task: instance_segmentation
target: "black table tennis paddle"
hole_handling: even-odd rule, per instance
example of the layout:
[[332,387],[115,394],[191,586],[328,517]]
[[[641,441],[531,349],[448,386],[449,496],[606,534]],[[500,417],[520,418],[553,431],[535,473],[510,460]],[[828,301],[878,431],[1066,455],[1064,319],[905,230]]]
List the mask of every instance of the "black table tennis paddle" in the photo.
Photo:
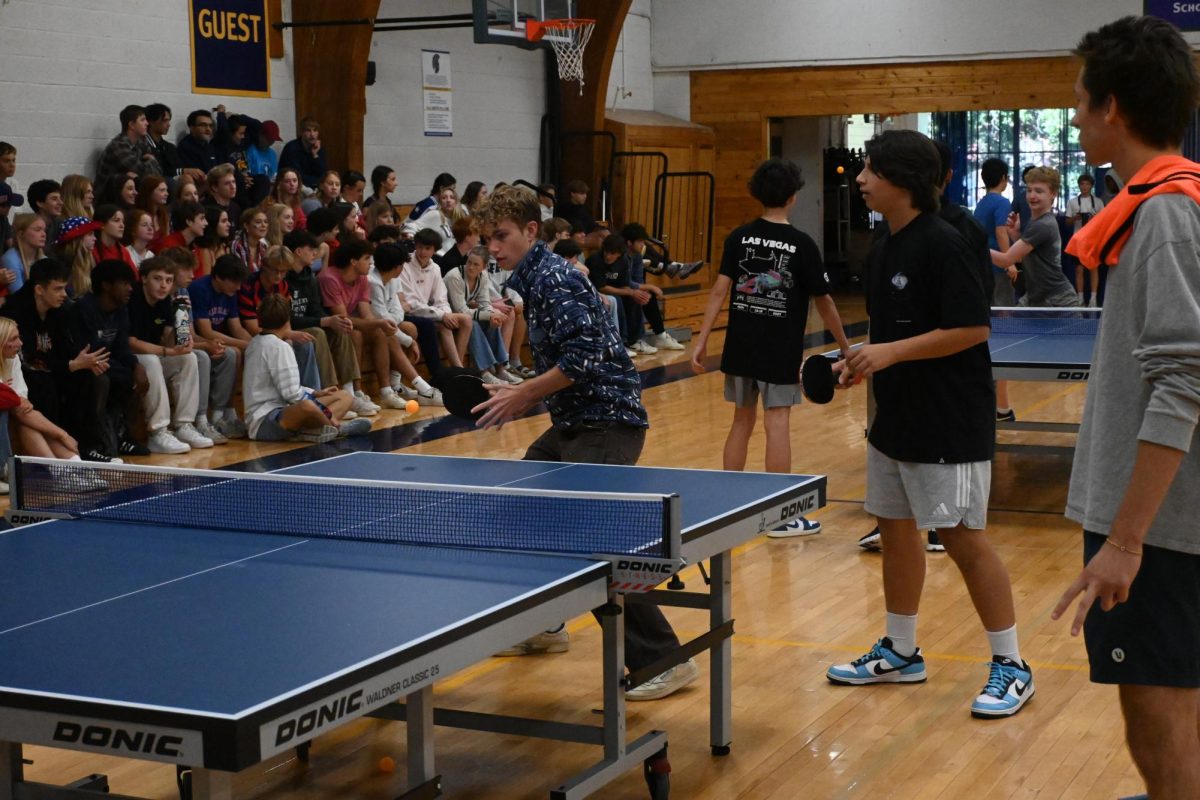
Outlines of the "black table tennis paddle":
[[803,362],[801,373],[802,389],[805,396],[812,402],[819,404],[827,404],[833,399],[836,383],[832,368],[834,362],[823,355],[813,355]]
[[442,370],[439,374],[439,383],[446,409],[455,416],[475,422],[482,418],[482,413],[473,413],[472,409],[489,399],[492,394],[486,389],[479,371],[468,368],[453,367]]

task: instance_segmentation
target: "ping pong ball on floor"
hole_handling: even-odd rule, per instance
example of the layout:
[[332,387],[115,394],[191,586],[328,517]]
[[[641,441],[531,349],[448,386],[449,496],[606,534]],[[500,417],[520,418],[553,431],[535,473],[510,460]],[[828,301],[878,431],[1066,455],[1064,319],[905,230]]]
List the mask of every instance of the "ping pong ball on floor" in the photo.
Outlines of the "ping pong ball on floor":
[[394,773],[396,766],[394,759],[388,756],[385,756],[379,759],[378,766],[380,772],[387,773]]
[[405,406],[405,409],[408,414],[413,414],[417,413],[420,407],[418,402],[415,400],[408,400]]

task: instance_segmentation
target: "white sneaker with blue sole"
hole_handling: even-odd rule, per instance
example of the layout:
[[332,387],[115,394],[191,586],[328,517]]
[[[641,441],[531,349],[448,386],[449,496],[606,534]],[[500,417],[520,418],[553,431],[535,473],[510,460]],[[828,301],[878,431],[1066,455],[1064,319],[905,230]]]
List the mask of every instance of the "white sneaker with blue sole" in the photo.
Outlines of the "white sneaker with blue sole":
[[819,533],[822,528],[821,523],[816,521],[811,521],[803,517],[801,517],[780,527],[767,532],[766,535],[770,538],[788,538],[811,535]]
[[990,718],[1007,717],[1016,714],[1035,693],[1035,688],[1032,673],[1027,663],[1023,661],[1019,663],[1005,657],[993,656],[993,661],[989,663],[989,678],[982,692],[973,703],[971,709],[972,716],[979,718]]
[[831,666],[827,672],[827,679],[832,683],[844,685],[860,685],[880,683],[911,683],[924,682],[926,678],[925,662],[918,647],[911,657],[905,657],[892,650],[892,641],[885,635],[867,653],[850,663]]

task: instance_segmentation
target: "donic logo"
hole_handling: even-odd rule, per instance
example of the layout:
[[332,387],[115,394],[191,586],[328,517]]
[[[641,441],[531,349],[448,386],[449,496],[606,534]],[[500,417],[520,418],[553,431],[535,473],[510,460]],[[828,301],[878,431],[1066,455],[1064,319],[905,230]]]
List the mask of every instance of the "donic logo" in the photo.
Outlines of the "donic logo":
[[276,735],[276,746],[282,745],[299,736],[303,736],[362,708],[363,690],[359,689],[335,699],[325,704],[279,724]]
[[179,749],[184,742],[180,737],[99,725],[81,725],[73,722],[59,721],[52,736],[55,741],[71,744],[80,744],[88,747],[177,758],[182,755]]

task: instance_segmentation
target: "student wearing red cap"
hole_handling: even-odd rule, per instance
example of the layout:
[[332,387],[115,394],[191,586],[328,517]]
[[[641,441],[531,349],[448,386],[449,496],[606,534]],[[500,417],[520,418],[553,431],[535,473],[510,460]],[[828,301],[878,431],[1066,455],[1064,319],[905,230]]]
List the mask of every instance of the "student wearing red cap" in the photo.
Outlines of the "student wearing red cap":
[[249,145],[246,150],[249,172],[252,176],[265,175],[268,183],[273,182],[278,172],[278,155],[272,147],[274,143],[281,141],[280,128],[274,120],[265,120],[260,126],[255,142]]

